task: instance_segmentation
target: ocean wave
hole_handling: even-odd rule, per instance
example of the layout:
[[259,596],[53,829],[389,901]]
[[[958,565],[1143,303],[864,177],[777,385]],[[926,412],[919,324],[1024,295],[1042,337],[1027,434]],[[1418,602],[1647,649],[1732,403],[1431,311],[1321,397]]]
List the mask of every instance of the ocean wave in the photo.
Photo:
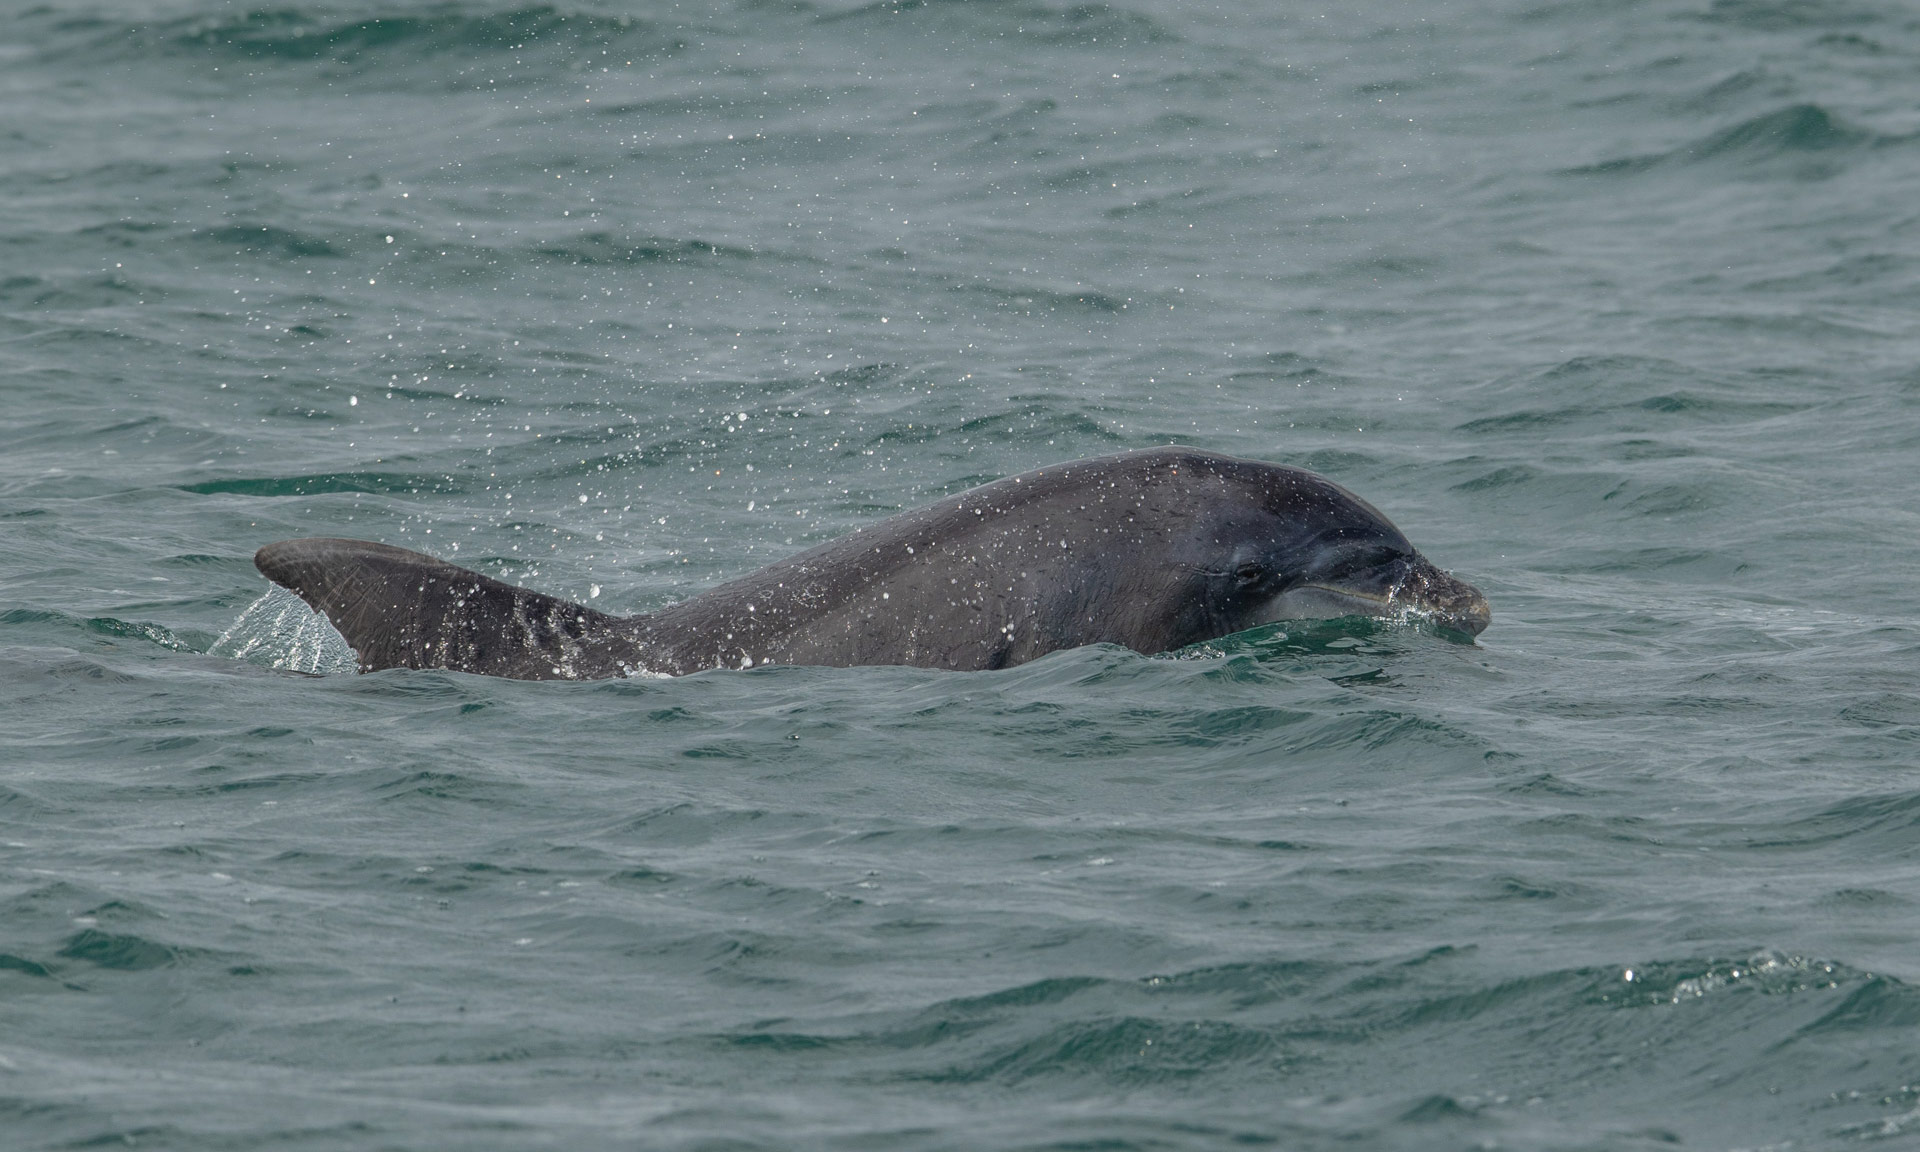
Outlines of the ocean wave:
[[244,254],[274,256],[291,259],[338,258],[346,254],[339,242],[319,235],[279,225],[247,223],[227,225],[191,232],[192,239],[205,244]]
[[56,954],[63,959],[83,961],[99,968],[120,971],[140,971],[153,968],[172,967],[184,962],[192,953],[188,950],[129,933],[111,933],[89,928],[70,936]]
[[1885,18],[1884,13],[1850,3],[1831,0],[1714,0],[1699,18],[1707,22],[1732,25],[1764,31],[1796,31],[1810,29],[1844,27],[1875,23]]
[[774,253],[749,247],[688,238],[618,236],[604,231],[542,241],[533,245],[533,251],[541,257],[569,264],[583,265],[604,264],[635,264],[707,262],[777,259],[792,261],[801,258],[792,254]]
[[255,61],[318,62],[363,67],[386,66],[437,57],[477,53],[500,54],[548,49],[566,51],[617,46],[625,56],[671,53],[684,46],[684,40],[645,20],[545,5],[491,9],[481,4],[441,4],[420,13],[399,15],[380,7],[358,15],[325,6],[258,8],[231,15],[185,17],[149,25],[113,25],[104,21],[66,22],[68,34],[86,30],[85,44],[71,46],[69,53],[88,51],[124,58],[147,56],[156,51],[186,57],[223,56]]
[[1095,289],[1066,289],[986,283],[962,283],[953,286],[952,291],[978,296],[988,301],[995,310],[1021,316],[1034,317],[1063,312],[1115,316],[1133,307],[1132,298]]
[[15,608],[0,612],[0,626],[52,626],[56,631],[71,630],[111,639],[132,639],[169,651],[201,651],[206,646],[193,643],[163,625],[148,621],[130,621],[108,616],[89,617],[49,609]]
[[1906,842],[1914,829],[1920,828],[1920,795],[1911,792],[1857,796],[1831,804],[1812,814],[1790,821],[1778,823],[1746,840],[1746,847],[1764,849],[1809,849],[1841,841],[1863,846],[1873,839],[1890,838],[1899,843]]
[[1743,121],[1711,135],[1677,152],[1689,160],[1705,161],[1723,157],[1748,160],[1765,160],[1780,156],[1855,148],[1876,140],[1872,134],[1849,125],[1819,105],[1808,103],[1790,106]]
[[1023,0],[880,0],[853,8],[820,13],[815,19],[826,25],[852,23],[890,29],[900,26],[917,29],[930,19],[957,26],[994,39],[1015,39],[1050,46],[1095,49],[1166,43],[1180,39],[1170,27],[1148,15],[1122,6],[1100,3],[1052,5]]
[[1475,389],[1483,400],[1477,407],[1496,410],[1457,425],[1456,430],[1478,436],[1537,436],[1543,433],[1566,436],[1598,432],[1655,432],[1666,428],[1761,422],[1806,411],[1817,403],[1795,388],[1764,389],[1718,372],[1670,360],[1628,356],[1579,356],[1524,373],[1515,373]]
[[[1091,1078],[1119,1088],[1200,1076],[1233,1079],[1287,1071],[1301,1089],[1339,1084],[1350,1070],[1373,1061],[1400,1062],[1392,1053],[1455,1046],[1484,1053],[1488,1046],[1539,1056],[1543,1036],[1563,1037],[1553,1062],[1561,1075],[1647,1041],[1666,1052],[1686,1034],[1708,1036],[1718,1052],[1739,1036],[1746,1074],[1772,1074],[1794,1062],[1796,1047],[1844,1036],[1895,1043],[1920,1020],[1920,994],[1905,982],[1831,961],[1766,951],[1739,958],[1692,958],[1556,969],[1475,984],[1462,963],[1473,950],[1447,947],[1403,959],[1346,962],[1276,959],[1139,978],[1056,977],[823,1029],[755,1028],[717,1038],[779,1060],[830,1047],[847,1059],[883,1056],[905,1081],[1026,1083]],[[1480,1062],[1496,1086],[1526,1074],[1519,1064]],[[1758,1013],[1746,1007],[1755,996],[1777,1002]],[[1400,1108],[1418,1107],[1423,1095],[1416,1091]],[[1368,1076],[1370,1091],[1383,1090],[1377,1076]],[[1481,1098],[1477,1105],[1521,1103]]]
[[1833,174],[1843,158],[1877,147],[1910,141],[1911,137],[1885,137],[1851,125],[1819,104],[1805,103],[1784,107],[1743,120],[1692,142],[1664,152],[1611,159],[1566,170],[1571,175],[1632,175],[1676,166],[1720,164],[1738,165],[1764,176],[1779,171],[1802,178],[1822,178]]
[[215,479],[180,485],[179,490],[203,495],[228,494],[267,497],[301,496],[342,493],[372,493],[394,495],[459,495],[472,490],[451,474],[360,472],[315,473],[289,476],[243,476]]

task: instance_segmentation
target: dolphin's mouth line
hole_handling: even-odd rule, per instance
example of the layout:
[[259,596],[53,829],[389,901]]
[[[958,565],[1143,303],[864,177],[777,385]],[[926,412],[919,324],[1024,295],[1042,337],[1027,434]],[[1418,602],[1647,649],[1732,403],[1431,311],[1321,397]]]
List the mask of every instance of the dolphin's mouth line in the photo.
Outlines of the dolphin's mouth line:
[[[1476,634],[1488,624],[1485,602],[1474,590],[1439,572],[1429,573],[1420,567],[1394,573],[1390,583],[1379,578],[1378,569],[1370,580],[1364,573],[1358,586],[1324,578],[1296,585],[1276,597],[1267,614],[1269,619],[1325,619],[1348,615],[1371,616],[1407,622],[1431,622],[1443,628]],[[1453,584],[1472,598],[1449,596]],[[1444,581],[1440,589],[1433,588],[1436,580]]]
[[1347,587],[1321,583],[1297,585],[1289,591],[1299,590],[1322,591],[1346,598],[1365,601],[1384,606],[1393,604],[1399,589],[1398,584],[1382,596]]

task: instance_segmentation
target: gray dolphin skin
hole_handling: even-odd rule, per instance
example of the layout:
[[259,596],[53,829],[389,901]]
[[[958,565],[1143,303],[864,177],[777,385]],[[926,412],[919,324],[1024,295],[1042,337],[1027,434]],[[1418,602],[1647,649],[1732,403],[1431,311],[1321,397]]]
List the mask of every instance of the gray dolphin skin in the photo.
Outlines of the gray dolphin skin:
[[766,665],[907,665],[956,670],[1000,670],[1061,649],[1104,642],[1155,654],[1279,620],[1405,614],[1470,637],[1488,626],[1491,611],[1481,592],[1434,567],[1378,510],[1342,487],[1309,471],[1172,446],[1071,462],[1004,479],[874,524],[649,615],[618,617],[502,582],[427,555],[361,540],[299,539],[267,545],[254,558],[259,571],[327,616],[357,654],[360,669],[445,669],[521,679],[592,679]]

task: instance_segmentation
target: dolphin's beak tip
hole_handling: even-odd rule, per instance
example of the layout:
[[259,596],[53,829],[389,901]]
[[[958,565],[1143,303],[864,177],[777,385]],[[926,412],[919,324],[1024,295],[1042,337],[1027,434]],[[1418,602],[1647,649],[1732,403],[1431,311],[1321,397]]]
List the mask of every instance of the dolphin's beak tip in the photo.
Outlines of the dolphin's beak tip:
[[1491,621],[1491,609],[1485,595],[1476,588],[1425,562],[1416,576],[1415,594],[1442,627],[1475,638],[1488,627]]

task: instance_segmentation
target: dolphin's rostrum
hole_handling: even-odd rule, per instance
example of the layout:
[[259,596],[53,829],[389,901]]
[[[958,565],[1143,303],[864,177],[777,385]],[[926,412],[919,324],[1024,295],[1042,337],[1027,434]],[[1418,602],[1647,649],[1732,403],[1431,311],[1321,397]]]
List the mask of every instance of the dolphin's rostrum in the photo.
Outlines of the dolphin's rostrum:
[[781,664],[846,666],[900,664],[960,670],[998,670],[1063,648],[1106,642],[1148,653],[1170,650],[1276,620],[1407,613],[1471,636],[1486,628],[1491,613],[1481,593],[1430,564],[1379,511],[1332,481],[1305,470],[1178,448],[1159,448],[1061,464],[989,484],[884,520],[649,615],[618,617],[489,578],[424,554],[351,539],[302,539],[270,544],[255,556],[260,571],[326,615],[356,653],[361,669],[435,668],[526,679],[583,679]]

